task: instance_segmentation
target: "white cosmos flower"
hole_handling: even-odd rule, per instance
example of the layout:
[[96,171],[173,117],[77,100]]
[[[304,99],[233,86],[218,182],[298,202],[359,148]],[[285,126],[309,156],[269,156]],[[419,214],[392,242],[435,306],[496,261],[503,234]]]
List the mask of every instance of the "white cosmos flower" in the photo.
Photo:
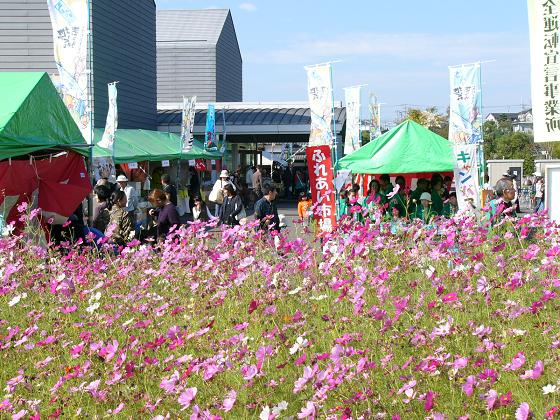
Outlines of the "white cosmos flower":
[[548,384],[542,388],[543,392],[543,395],[551,394],[556,392],[557,388],[556,385]]
[[303,338],[302,336],[299,336],[294,344],[290,349],[289,351],[291,355],[295,354],[298,351],[308,345],[308,340]]

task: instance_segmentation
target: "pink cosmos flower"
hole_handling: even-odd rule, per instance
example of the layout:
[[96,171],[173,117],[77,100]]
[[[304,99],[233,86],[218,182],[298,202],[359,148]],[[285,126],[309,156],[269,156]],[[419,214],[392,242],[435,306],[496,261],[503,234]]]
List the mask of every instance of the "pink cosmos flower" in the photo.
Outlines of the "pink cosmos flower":
[[112,343],[106,345],[105,347],[101,348],[99,352],[99,356],[105,359],[105,361],[109,361],[114,357],[119,345],[117,340],[113,340]]
[[162,379],[160,383],[160,388],[164,390],[167,393],[175,393],[176,391],[176,385],[179,380],[179,373],[176,369],[171,376],[172,377]]
[[472,396],[474,391],[474,386],[476,382],[476,379],[474,375],[470,375],[462,386],[462,389],[468,397]]
[[498,394],[495,390],[491,389],[485,396],[485,400],[487,405],[487,410],[492,410],[497,407],[498,398]]
[[534,369],[530,370],[526,370],[524,374],[520,375],[522,379],[530,379],[535,380],[539,378],[542,374],[544,369],[544,365],[542,361],[540,360],[535,363]]
[[452,292],[454,293],[449,293],[443,296],[442,298],[442,302],[444,303],[453,302],[458,300],[458,297],[456,292]]
[[427,412],[431,411],[434,406],[434,401],[433,403],[434,395],[433,391],[430,390],[426,395],[424,407],[424,410]]
[[316,412],[315,404],[311,401],[308,401],[306,405],[298,414],[298,419],[307,419],[305,418],[313,419],[315,418]]
[[520,368],[525,364],[526,360],[523,352],[519,352],[512,360],[513,361],[505,366],[504,365],[504,369],[514,371]]
[[237,395],[236,391],[235,390],[231,390],[227,395],[223,403],[223,409],[225,412],[229,412],[233,407],[236,401]]
[[180,395],[178,399],[179,404],[182,406],[181,410],[184,410],[188,408],[195,397],[197,393],[197,389],[196,387],[192,387],[184,390]]
[[243,366],[241,369],[242,375],[243,373],[243,378],[247,381],[249,381],[255,377],[257,375],[258,371],[257,367],[255,365],[251,365],[249,366]]
[[530,408],[527,402],[522,402],[516,411],[515,416],[516,420],[525,420],[529,419],[530,414]]

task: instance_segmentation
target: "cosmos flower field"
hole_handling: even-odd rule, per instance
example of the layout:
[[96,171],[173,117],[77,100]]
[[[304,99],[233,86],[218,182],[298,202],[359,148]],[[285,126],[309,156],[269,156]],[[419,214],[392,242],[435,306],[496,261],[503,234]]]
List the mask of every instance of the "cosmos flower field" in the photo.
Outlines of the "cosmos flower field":
[[84,245],[48,251],[13,235],[0,240],[0,418],[24,419],[113,417],[118,418],[185,419],[256,418],[399,419],[560,418],[560,229],[541,215],[504,221],[493,228],[469,218],[438,221],[435,225],[408,224],[392,229],[382,225],[345,221],[337,231],[321,240],[309,234],[295,240],[282,239],[280,249],[275,249],[270,238],[248,226],[212,233],[195,224],[177,231],[159,250],[135,241],[117,255],[108,244],[98,249]]

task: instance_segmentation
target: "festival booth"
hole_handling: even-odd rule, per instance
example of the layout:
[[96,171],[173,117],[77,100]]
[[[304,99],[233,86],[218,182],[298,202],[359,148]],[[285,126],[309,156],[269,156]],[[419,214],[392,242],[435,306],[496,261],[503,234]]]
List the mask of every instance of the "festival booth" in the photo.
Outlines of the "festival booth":
[[449,141],[412,120],[407,120],[350,154],[340,159],[337,164],[337,170],[348,170],[355,174],[363,175],[362,179],[365,189],[374,175],[389,174],[393,183],[396,176],[401,175],[405,177],[406,185],[414,189],[419,178],[428,178],[434,173],[453,176],[454,163],[452,146]]
[[[125,174],[139,195],[139,212],[136,216],[137,222],[141,223],[146,220],[146,214],[149,204],[146,200],[147,194],[152,188],[160,186],[160,178],[164,171],[168,171],[174,183],[178,186],[179,199],[186,200],[186,191],[179,186],[189,184],[187,180],[189,161],[212,160],[221,160],[221,153],[206,151],[202,143],[198,139],[193,139],[193,145],[191,150],[187,152],[182,151],[182,141],[180,136],[172,133],[137,129],[116,129],[113,152],[98,146],[103,136],[104,129],[94,129],[94,158],[112,158],[114,164],[120,166],[120,172]],[[93,172],[99,176],[108,176],[104,172],[104,168],[98,167],[94,164]],[[100,160],[94,159],[94,163]],[[181,213],[181,203],[179,207]]]
[[55,223],[64,223],[84,199],[91,190],[83,155],[87,155],[88,147],[78,127],[58,94],[47,73],[25,72],[0,73],[0,156],[0,224],[5,225],[14,221],[16,229],[21,227],[17,208],[21,203],[28,202],[27,209],[40,208],[43,216],[43,222],[48,219]]

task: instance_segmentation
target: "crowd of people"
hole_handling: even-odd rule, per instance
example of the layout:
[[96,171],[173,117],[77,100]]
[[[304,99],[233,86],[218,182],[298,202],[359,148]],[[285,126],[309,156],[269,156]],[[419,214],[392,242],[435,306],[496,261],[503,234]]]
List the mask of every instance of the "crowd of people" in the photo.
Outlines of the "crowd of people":
[[419,179],[415,189],[411,191],[407,186],[404,176],[396,176],[395,185],[392,184],[389,175],[383,174],[377,179],[373,179],[369,182],[365,194],[362,194],[362,189],[359,184],[354,184],[349,188],[340,192],[337,202],[337,214],[339,218],[346,216],[361,221],[366,217],[374,218],[385,217],[394,218],[421,219],[426,223],[436,216],[452,217],[458,210],[458,206],[456,193],[451,190],[452,182],[451,177],[434,174],[430,179],[424,178]]
[[[248,209],[252,210],[260,228],[267,231],[279,232],[281,225],[276,202],[281,192],[290,199],[296,193],[298,198],[297,211],[299,219],[308,227],[313,219],[314,204],[300,170],[295,171],[291,165],[286,168],[276,167],[276,173],[281,175],[281,187],[273,169],[271,181],[263,176],[262,167],[250,166],[243,176],[241,168],[231,175],[228,170],[222,170],[207,197],[208,202],[213,204],[213,212],[201,193],[199,178],[194,180],[195,189],[189,187],[190,215],[188,222],[205,222],[214,221],[218,225],[233,227],[247,222]],[[174,227],[187,223],[177,212],[178,193],[168,174],[162,174],[161,179],[161,189],[153,189],[147,198],[152,207],[148,210],[149,223],[142,233],[136,222],[137,194],[125,175],[119,175],[114,185],[106,179],[100,179],[94,189],[95,203],[91,226],[85,227],[82,206],[70,217],[68,227],[53,226],[51,233],[55,243],[70,239],[75,240],[84,239],[89,232],[99,238],[107,235],[116,246],[124,246],[134,238],[143,239],[151,237],[158,241],[164,241]],[[451,177],[435,173],[429,178],[418,178],[415,188],[411,190],[403,176],[397,176],[392,185],[390,175],[384,174],[371,180],[365,189],[356,183],[340,192],[337,199],[337,218],[351,218],[357,221],[388,219],[419,219],[428,224],[437,216],[451,218],[457,213],[459,208]],[[487,197],[488,218],[494,223],[505,215],[516,216],[519,212],[519,188],[514,176],[506,172]],[[536,171],[532,180],[534,212],[544,209],[544,185],[542,175]]]

